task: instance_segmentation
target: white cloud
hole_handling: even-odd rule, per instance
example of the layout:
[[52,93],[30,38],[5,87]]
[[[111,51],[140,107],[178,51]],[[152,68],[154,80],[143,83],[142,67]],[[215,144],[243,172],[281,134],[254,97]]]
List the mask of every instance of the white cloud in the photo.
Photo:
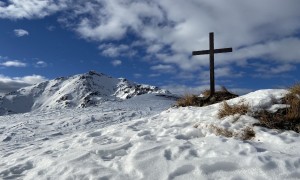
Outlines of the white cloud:
[[149,77],[152,78],[161,76],[162,75],[157,73],[155,74],[150,74]]
[[189,55],[187,54],[176,54],[159,53],[155,54],[155,56],[157,59],[166,64],[174,64],[178,66],[181,70],[186,71],[193,71],[201,69],[201,66],[208,64],[208,61],[209,63],[207,56],[205,59],[204,57],[195,59],[193,58],[188,58]]
[[116,45],[115,45],[111,43],[107,44],[103,44],[98,47],[101,51],[102,55],[110,57],[127,56],[132,56],[136,54],[136,52],[129,47],[130,46],[124,44]]
[[141,78],[142,76],[142,74],[136,73],[132,75],[136,78]]
[[[151,20],[155,20],[154,23],[155,23],[163,19],[163,13],[159,7],[157,3],[150,1],[138,1],[124,0],[126,1],[118,0],[104,0],[102,1],[98,1],[95,3],[86,2],[81,5],[76,7],[77,14],[90,16],[93,18],[82,18],[79,23],[76,27],[76,31],[83,37],[89,39],[100,41],[105,40],[110,40],[112,39],[117,40],[123,38],[129,31],[133,31],[137,32],[141,30],[144,23],[145,18],[152,18],[147,22],[151,23]],[[88,10],[88,11],[81,10],[84,8]]]
[[[191,80],[195,79],[195,76],[194,72],[193,72],[182,71],[178,73],[176,77],[175,75],[174,78],[179,79],[187,80]],[[198,78],[199,77],[196,78],[197,80]]]
[[[299,17],[300,13],[297,7],[300,4],[295,0],[282,1],[278,0],[267,0],[263,2],[256,0],[250,2],[235,0],[230,0],[225,2],[220,0],[212,1],[207,1],[201,0],[197,1],[163,0],[135,2],[129,1],[111,0],[92,5],[91,11],[84,12],[94,18],[84,19],[74,28],[85,38],[98,41],[124,38],[129,32],[134,31],[140,39],[146,42],[146,52],[151,53],[157,53],[158,59],[164,63],[176,65],[184,71],[193,71],[198,70],[203,66],[208,64],[207,57],[191,57],[190,54],[194,50],[208,49],[208,32],[215,31],[216,39],[215,48],[232,47],[236,50],[240,47],[247,47],[247,49],[259,49],[250,54],[243,55],[243,58],[248,59],[254,57],[260,57],[273,54],[270,58],[275,58],[281,61],[291,60],[298,56],[299,51],[292,48],[288,51],[276,51],[283,47],[299,47],[296,39],[284,40],[286,36],[291,36],[300,29]],[[240,59],[238,55],[241,49],[227,55],[217,55],[215,59],[228,59],[228,61],[223,61],[220,63],[227,64],[234,62],[239,63]],[[277,39],[278,45],[266,44],[261,42],[272,42],[273,39]],[[169,47],[170,53],[163,53],[161,47]],[[135,10],[134,7],[139,7],[145,11]],[[103,13],[100,13],[94,9],[101,8]],[[268,45],[267,50],[258,47]]]
[[42,18],[49,15],[54,13],[63,9],[66,9],[68,0],[56,0],[58,1],[50,0],[9,0],[6,4],[1,2],[0,7],[0,18],[19,19],[28,18],[26,19],[38,18]]
[[149,69],[153,70],[158,71],[162,73],[171,73],[175,72],[175,68],[171,65],[167,65],[159,64],[154,66],[153,66]]
[[29,75],[31,76],[18,77],[12,78],[17,81],[22,82],[29,84],[32,84],[30,85],[42,82],[48,80],[44,77],[39,75]]
[[11,67],[26,67],[27,65],[27,64],[18,60],[12,60],[8,61],[5,62],[1,63],[0,62],[0,66]]
[[[215,68],[215,78],[224,78],[228,77],[235,78],[240,77],[244,74],[240,72],[240,73],[233,72],[231,68],[227,67],[221,67],[219,68]],[[210,71],[202,71],[200,77],[203,80],[209,80],[210,78]]]
[[29,86],[34,84],[42,82],[48,80],[44,77],[39,75],[33,75],[21,77],[10,77],[0,74],[0,96],[2,93],[2,95],[9,92],[14,91],[23,87]]
[[149,45],[148,49],[147,47],[147,52],[150,53],[156,53],[163,49],[163,45],[159,44],[152,44],[154,45]]
[[111,62],[113,66],[120,66],[122,63],[122,61],[120,60],[114,60]]
[[296,67],[292,65],[288,64],[284,64],[276,67],[272,67],[270,70],[271,73],[276,74],[287,72],[291,71],[292,70],[296,69]]
[[249,63],[249,65],[248,66],[252,68],[255,73],[251,74],[252,77],[261,78],[270,78],[283,77],[287,77],[289,72],[292,71],[296,70],[297,68],[295,65],[291,64],[277,64],[271,63],[267,64],[259,63]]
[[253,45],[236,50],[236,51],[231,57],[229,56],[224,59],[228,61],[230,57],[231,58],[238,60],[243,59],[260,58],[268,60],[275,61],[283,63],[291,63],[289,62],[297,63],[295,62],[300,63],[300,50],[299,52],[298,48],[300,45],[300,39],[298,38],[285,38],[278,40],[270,41],[263,43]]
[[45,28],[49,31],[53,31],[57,28],[55,26],[51,25],[49,26],[48,26]]
[[259,64],[254,66],[256,66],[256,71],[260,73],[264,73],[266,75],[270,75],[279,74],[291,71],[296,69],[297,68],[293,65],[289,64],[270,65],[265,65]]
[[14,32],[17,37],[19,37],[28,36],[29,34],[29,32],[23,29],[15,29]]
[[49,65],[44,61],[40,61],[42,60],[38,61],[37,61],[34,66],[38,68],[41,68],[46,67]]

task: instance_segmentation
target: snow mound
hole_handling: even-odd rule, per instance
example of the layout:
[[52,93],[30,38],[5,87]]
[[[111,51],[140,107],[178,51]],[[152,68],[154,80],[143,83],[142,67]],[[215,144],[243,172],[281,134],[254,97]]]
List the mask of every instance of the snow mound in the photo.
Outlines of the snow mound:
[[[0,178],[7,179],[147,179],[188,179],[193,180],[204,179],[300,179],[300,135],[292,131],[285,131],[273,130],[260,127],[254,127],[255,135],[254,139],[245,141],[238,138],[229,138],[218,136],[211,130],[210,125],[214,125],[238,132],[242,127],[249,126],[258,120],[245,115],[241,116],[233,123],[234,116],[218,120],[217,113],[221,104],[216,104],[204,107],[165,108],[170,107],[173,101],[168,98],[151,94],[133,97],[127,101],[117,102],[107,102],[100,108],[91,107],[83,109],[79,108],[73,110],[65,109],[41,112],[34,112],[0,117],[0,159]],[[267,108],[274,108],[273,101],[281,98],[288,92],[284,90],[261,90],[228,101],[228,105],[245,101],[254,109]],[[195,123],[198,127],[194,127]]]
[[15,92],[9,93],[0,99],[0,115],[16,113],[23,113],[35,110],[42,110],[67,107],[86,107],[100,103],[109,100],[119,100],[128,99],[138,95],[152,93],[158,93],[169,94],[169,92],[154,86],[133,83],[123,78],[113,78],[101,73],[98,73],[94,71],[89,71],[91,72],[74,76],[57,78],[53,80],[47,81],[31,86],[23,88]]

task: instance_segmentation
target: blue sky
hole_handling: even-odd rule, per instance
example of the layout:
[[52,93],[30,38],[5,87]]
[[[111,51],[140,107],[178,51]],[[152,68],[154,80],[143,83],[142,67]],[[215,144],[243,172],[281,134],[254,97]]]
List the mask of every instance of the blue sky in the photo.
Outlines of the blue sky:
[[300,0],[255,0],[251,1],[241,0],[186,0],[146,0],[142,1],[130,0],[95,0],[91,1],[75,0],[12,0],[0,1],[0,94],[32,84],[62,76],[68,76],[94,70],[116,77],[124,77],[137,82],[160,86],[181,93],[198,92],[209,87],[209,56],[191,56],[192,51],[208,49],[209,32],[215,32],[215,48],[233,47],[233,53],[217,54],[215,58],[216,84],[225,86],[232,90],[240,93],[258,89],[287,87],[295,82],[299,82],[300,44]]

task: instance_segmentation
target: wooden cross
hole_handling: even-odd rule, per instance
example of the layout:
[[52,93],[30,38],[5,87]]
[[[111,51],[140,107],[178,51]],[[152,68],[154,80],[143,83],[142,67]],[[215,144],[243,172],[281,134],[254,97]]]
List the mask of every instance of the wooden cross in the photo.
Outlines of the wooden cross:
[[215,86],[214,69],[214,54],[217,53],[223,53],[232,52],[232,48],[226,48],[218,49],[214,49],[214,33],[212,32],[209,33],[210,44],[210,48],[209,50],[197,51],[193,51],[192,55],[202,55],[209,54],[210,56],[210,97],[214,95],[215,91]]

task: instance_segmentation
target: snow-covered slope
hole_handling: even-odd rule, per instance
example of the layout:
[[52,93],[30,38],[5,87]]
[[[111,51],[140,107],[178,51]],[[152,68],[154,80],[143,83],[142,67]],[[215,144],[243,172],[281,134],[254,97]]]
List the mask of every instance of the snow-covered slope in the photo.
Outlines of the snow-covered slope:
[[10,93],[1,98],[0,99],[0,114],[13,113],[21,113],[28,112],[32,110],[41,110],[66,107],[85,107],[109,100],[114,100],[127,99],[138,95],[152,93],[170,93],[167,91],[154,86],[138,84],[129,81],[123,78],[116,79],[103,74],[91,71],[87,73],[68,77],[63,77],[48,81],[43,82],[32,86],[23,88],[15,92]]
[[[153,94],[146,94],[124,101],[116,102],[108,101],[96,107],[69,109],[54,109],[50,111],[25,113],[0,117],[0,179],[114,179],[118,180],[159,179],[165,180],[182,179],[186,180],[227,179],[255,180],[260,179],[300,179],[300,135],[292,131],[273,130],[257,126],[253,127],[256,136],[250,140],[242,140],[238,138],[228,138],[216,135],[211,127],[216,126],[233,131],[238,134],[245,127],[251,126],[259,120],[247,115],[239,116],[230,116],[223,119],[218,119],[217,114],[221,104],[216,104],[204,107],[169,108],[174,101],[166,97]],[[287,90],[261,90],[228,101],[228,105],[243,102],[249,104],[253,110],[263,108],[271,110],[278,108],[278,104],[273,105],[274,100],[279,100],[286,94]]]

